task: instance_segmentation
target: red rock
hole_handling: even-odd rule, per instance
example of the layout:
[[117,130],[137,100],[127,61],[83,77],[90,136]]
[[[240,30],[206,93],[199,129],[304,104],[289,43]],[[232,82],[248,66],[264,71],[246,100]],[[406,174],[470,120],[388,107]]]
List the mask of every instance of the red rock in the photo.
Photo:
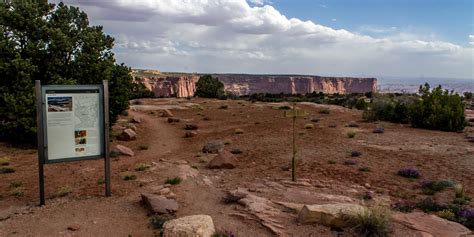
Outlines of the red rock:
[[137,117],[133,117],[130,121],[130,122],[135,123],[141,123],[141,119]]
[[207,166],[207,168],[212,169],[232,169],[236,167],[237,161],[237,160],[234,155],[229,152],[225,150],[219,152],[217,156],[210,161]]
[[126,141],[135,140],[136,138],[136,133],[131,129],[126,129],[122,132],[123,133],[116,138],[119,140]]
[[149,209],[153,214],[164,214],[173,213],[177,211],[178,209],[178,204],[175,200],[164,197],[163,196],[146,193],[142,193],[141,195],[142,201]]
[[114,149],[113,149],[111,153],[113,152],[124,155],[130,156],[134,156],[134,152],[129,148],[125,146],[121,145],[116,145]]
[[396,213],[392,215],[393,220],[414,230],[422,236],[437,236],[450,237],[469,236],[470,233],[472,233],[469,229],[458,223],[452,222],[434,215],[427,214],[422,212],[414,212],[412,213]]

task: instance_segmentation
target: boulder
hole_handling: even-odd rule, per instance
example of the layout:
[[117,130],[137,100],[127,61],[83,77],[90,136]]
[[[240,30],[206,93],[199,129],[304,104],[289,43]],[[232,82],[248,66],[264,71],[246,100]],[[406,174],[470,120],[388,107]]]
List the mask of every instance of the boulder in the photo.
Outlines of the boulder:
[[185,136],[185,138],[189,138],[197,136],[197,132],[193,131],[186,131]]
[[134,156],[134,152],[129,148],[125,146],[121,145],[117,145],[113,148],[115,149],[112,149],[111,153],[114,153],[123,155],[132,156],[130,157]]
[[167,109],[163,109],[161,113],[161,116],[164,117],[174,117],[174,115]]
[[236,167],[237,161],[237,160],[233,154],[225,150],[219,152],[218,155],[211,160],[206,167],[210,169],[232,169]]
[[130,121],[132,123],[141,123],[141,119],[137,117],[134,116]]
[[356,122],[352,121],[348,124],[348,127],[358,128],[359,126]]
[[220,140],[212,140],[214,141],[209,141],[209,142],[205,144],[202,150],[203,153],[218,153],[224,149],[224,142]]
[[135,131],[134,131],[131,129],[125,129],[117,138],[118,140],[127,141],[135,140],[136,139],[136,135]]
[[394,213],[392,216],[393,221],[401,224],[417,232],[422,236],[431,237],[440,236],[449,237],[471,236],[472,232],[467,228],[462,225],[439,217],[434,215],[428,214],[421,212],[414,212],[410,213]]
[[152,213],[153,214],[168,214],[175,213],[178,209],[178,204],[175,200],[171,199],[158,195],[147,193],[142,193],[141,196],[142,201],[148,208]]
[[166,237],[211,237],[215,233],[215,229],[213,221],[211,217],[207,215],[193,215],[191,216],[187,216],[171,220],[166,222],[163,227],[163,236]]
[[167,121],[169,122],[167,123],[175,123],[180,122],[180,119],[175,117],[169,117]]
[[198,125],[197,124],[189,123],[187,124],[185,124],[185,129],[188,130],[196,130],[198,129]]
[[299,213],[298,217],[298,221],[303,224],[311,224],[316,223],[324,225],[330,227],[342,228],[348,226],[345,220],[345,216],[353,213],[363,209],[364,207],[356,204],[342,203],[337,204],[308,205],[304,205],[304,206]]

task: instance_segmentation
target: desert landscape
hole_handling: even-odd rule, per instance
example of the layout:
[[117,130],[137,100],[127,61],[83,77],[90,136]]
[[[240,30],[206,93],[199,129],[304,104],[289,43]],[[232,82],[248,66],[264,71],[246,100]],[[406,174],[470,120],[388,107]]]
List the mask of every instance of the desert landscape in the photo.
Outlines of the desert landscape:
[[[292,183],[290,170],[292,133],[291,119],[284,117],[284,111],[290,103],[264,103],[241,100],[191,99],[143,99],[132,101],[127,116],[122,115],[112,130],[114,136],[112,166],[112,197],[104,198],[103,173],[103,161],[84,161],[47,165],[45,171],[47,206],[38,207],[37,160],[36,150],[15,148],[3,143],[0,147],[0,155],[16,172],[0,175],[0,236],[144,236],[159,235],[159,229],[154,228],[153,210],[143,203],[141,194],[177,201],[166,209],[171,216],[207,215],[211,217],[217,231],[234,236],[351,236],[349,229],[332,227],[324,223],[302,224],[300,213],[304,205],[346,204],[368,206],[381,206],[392,210],[394,236],[466,236],[471,232],[461,225],[417,210],[411,213],[396,212],[394,205],[405,203],[415,203],[430,197],[437,202],[449,202],[454,198],[453,187],[427,195],[420,187],[420,182],[447,180],[464,186],[466,196],[473,197],[474,145],[465,138],[474,132],[473,127],[467,127],[463,133],[452,133],[411,128],[407,125],[384,122],[371,123],[362,121],[360,111],[337,106],[316,104],[306,102],[298,103],[297,107],[308,112],[307,116],[297,119],[297,154],[296,181]],[[398,175],[399,169],[414,167],[420,172],[420,179],[409,179]],[[223,161],[214,163],[215,167],[209,165],[216,156],[224,156]],[[375,133],[376,128],[383,128],[383,133]],[[214,150],[220,154],[206,153]]]

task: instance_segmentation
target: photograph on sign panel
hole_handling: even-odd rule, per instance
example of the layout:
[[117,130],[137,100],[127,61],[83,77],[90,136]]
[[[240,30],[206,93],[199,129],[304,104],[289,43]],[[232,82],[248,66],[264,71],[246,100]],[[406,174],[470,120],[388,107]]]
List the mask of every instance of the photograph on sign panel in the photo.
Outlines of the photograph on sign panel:
[[68,96],[62,96],[60,97],[48,97],[48,112],[68,112],[72,111],[72,97]]
[[84,153],[85,151],[85,147],[79,147],[75,148],[76,153]]
[[75,133],[75,144],[78,145],[83,145],[87,143],[86,141],[87,141],[86,139],[87,135],[87,131],[85,130],[76,130]]

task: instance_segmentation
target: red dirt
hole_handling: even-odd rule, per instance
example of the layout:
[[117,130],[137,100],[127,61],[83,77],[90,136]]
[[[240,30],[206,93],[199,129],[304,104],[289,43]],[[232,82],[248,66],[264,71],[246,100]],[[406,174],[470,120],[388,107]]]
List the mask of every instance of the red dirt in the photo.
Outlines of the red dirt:
[[[176,193],[180,209],[176,215],[207,214],[212,216],[217,229],[233,231],[238,236],[266,236],[272,234],[257,221],[234,215],[242,208],[231,205],[224,205],[220,201],[225,191],[239,187],[258,188],[267,181],[289,180],[292,172],[288,171],[291,155],[291,119],[283,118],[283,111],[275,108],[280,104],[251,103],[244,101],[231,101],[192,99],[191,101],[181,100],[144,100],[148,105],[168,103],[179,106],[189,102],[200,104],[202,108],[176,109],[170,111],[183,121],[171,125],[156,112],[130,111],[130,116],[138,116],[142,121],[137,127],[137,140],[128,142],[114,141],[112,145],[123,144],[135,150],[135,156],[114,158],[111,163],[112,170],[111,177],[113,198],[103,198],[104,187],[97,182],[103,175],[103,161],[82,161],[45,165],[47,204],[44,208],[34,207],[38,202],[38,183],[36,150],[15,148],[0,143],[0,157],[8,156],[17,172],[10,174],[0,174],[0,219],[9,218],[0,222],[0,236],[60,236],[64,235],[87,236],[149,236],[157,233],[150,225],[146,210],[138,204],[140,192],[164,183],[167,178],[176,176],[176,168],[165,166],[161,159],[175,161],[184,160],[199,170],[201,177],[208,177],[214,185],[201,185],[198,179],[189,179],[171,189]],[[320,105],[300,104],[311,115],[297,120],[298,136],[298,155],[297,178],[324,183],[326,187],[319,189],[330,194],[340,194],[357,198],[358,192],[366,190],[363,186],[367,184],[381,196],[394,201],[401,199],[422,198],[426,196],[413,186],[418,182],[397,176],[396,172],[403,167],[417,167],[422,173],[420,180],[432,180],[447,179],[463,184],[468,196],[474,197],[474,143],[468,143],[463,134],[414,129],[406,125],[387,123],[378,124],[361,122],[361,112],[331,105],[331,113],[327,115],[318,113]],[[209,170],[204,167],[211,156],[199,154],[205,141],[220,139],[231,142],[225,149],[238,148],[242,150],[237,168],[232,170]],[[302,203],[316,203],[314,197],[302,193],[273,191],[267,188],[258,195],[275,200]],[[291,236],[332,236],[330,229],[320,226],[301,226],[289,219],[285,224]],[[191,121],[199,126],[198,135],[192,138],[184,138],[184,121]],[[150,170],[139,172],[134,170],[136,163],[156,163]],[[65,197],[54,197],[55,193],[64,186],[70,186],[72,191]],[[313,129],[303,129],[313,116],[320,118]],[[135,174],[139,177],[133,181],[125,181],[121,178],[126,172]],[[385,129],[385,134],[374,134],[371,129],[383,125]],[[450,191],[434,196],[442,201],[450,197]],[[357,128],[344,127],[351,121],[355,121],[361,126]],[[354,150],[361,152],[361,157],[351,158],[349,153]],[[349,159],[357,160],[358,164],[351,166],[342,164]],[[81,227],[76,231],[66,230],[72,224],[77,224]],[[9,187],[12,182],[22,182],[22,188]],[[356,138],[347,138],[347,131],[356,131]],[[23,197],[14,197],[14,191],[23,190]],[[371,172],[360,172],[358,167],[370,167]],[[244,129],[244,134],[234,134],[236,128]],[[140,145],[149,145],[149,150],[139,150]],[[229,105],[229,109],[218,109],[223,104]],[[472,134],[474,129],[468,126],[466,132]],[[330,128],[329,124],[337,124],[337,128]],[[113,133],[120,131],[117,124]],[[204,115],[211,120],[203,120]],[[337,164],[328,164],[334,160]]]

